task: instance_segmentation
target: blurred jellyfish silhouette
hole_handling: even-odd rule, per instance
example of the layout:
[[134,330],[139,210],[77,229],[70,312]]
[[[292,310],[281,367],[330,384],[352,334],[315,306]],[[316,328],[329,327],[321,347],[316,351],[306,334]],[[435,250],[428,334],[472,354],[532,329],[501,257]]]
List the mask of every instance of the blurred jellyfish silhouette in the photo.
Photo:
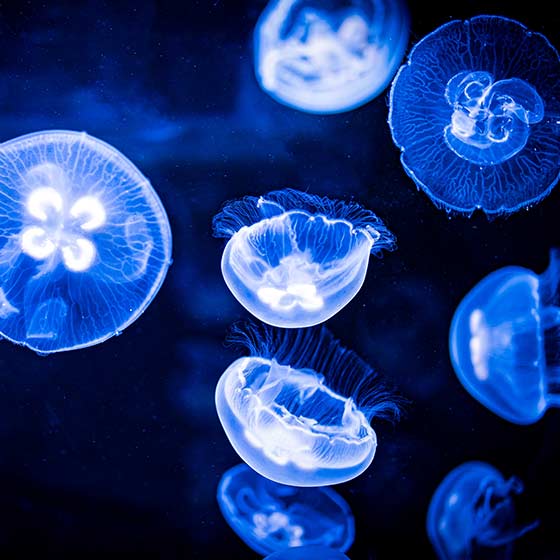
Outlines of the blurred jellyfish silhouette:
[[250,354],[233,362],[222,375],[216,387],[216,405],[219,418],[230,442],[242,459],[261,475],[273,481],[294,486],[322,486],[344,482],[361,474],[372,463],[377,445],[376,435],[369,422],[374,418],[397,416],[399,411],[398,402],[368,365],[353,352],[341,346],[325,327],[282,331],[263,325],[248,324],[231,328],[230,341],[245,346]]
[[139,317],[152,300],[162,284],[171,259],[171,232],[164,208],[148,181],[131,162],[111,146],[84,133],[68,131],[44,131],[23,136],[0,145],[0,214],[2,221],[0,244],[0,333],[6,338],[44,354],[90,346],[119,333]]
[[258,21],[254,34],[255,66],[256,77],[262,88],[279,102],[291,107],[313,113],[335,113],[351,110],[371,100],[383,91],[393,76],[402,60],[408,43],[408,12],[404,1],[396,0],[272,0]]
[[233,294],[245,308],[262,321],[278,327],[293,328],[312,326],[325,321],[342,309],[359,291],[365,279],[370,253],[379,256],[382,250],[393,250],[394,237],[374,213],[353,202],[347,203],[286,188],[260,197],[249,197],[228,203],[214,219],[214,236],[229,238],[222,257],[222,272],[226,283]]
[[468,213],[480,208],[488,214],[509,213],[537,202],[548,194],[558,181],[560,169],[560,59],[556,50],[543,35],[530,31],[519,22],[499,16],[479,16],[467,21],[452,21],[435,30],[416,45],[393,81],[390,97],[389,123],[395,144],[401,149],[401,160],[406,172],[436,205],[451,210]]
[[264,560],[349,560],[348,556],[337,550],[322,546],[305,546],[301,547],[291,548],[274,553],[266,557]]
[[513,423],[528,424],[538,421],[549,406],[560,406],[560,348],[558,344],[560,329],[560,250],[552,250],[549,269],[540,276],[525,268],[513,266],[502,268],[490,274],[478,283],[462,300],[455,313],[451,324],[449,344],[451,359],[457,376],[466,389],[480,402],[496,414]]
[[433,496],[429,506],[426,525],[428,536],[440,560],[466,560],[480,557],[476,551],[494,549],[491,557],[505,560],[511,558],[513,541],[537,526],[537,522],[523,526],[517,525],[514,498],[523,491],[523,483],[515,477],[505,480],[501,473],[492,466],[483,462],[473,461],[464,463],[451,471],[440,484]]
[[244,542],[256,552],[265,555],[293,547],[320,545],[345,552],[353,543],[355,531],[354,518],[349,506],[340,495],[328,487],[312,488],[302,488],[279,484],[261,476],[245,464],[240,464],[227,471],[223,476],[218,486],[217,499],[225,519]]

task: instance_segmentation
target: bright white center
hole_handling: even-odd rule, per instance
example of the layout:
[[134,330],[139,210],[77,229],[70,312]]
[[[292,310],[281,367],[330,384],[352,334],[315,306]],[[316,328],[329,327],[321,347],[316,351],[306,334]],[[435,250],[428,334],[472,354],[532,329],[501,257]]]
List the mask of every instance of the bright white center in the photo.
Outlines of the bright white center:
[[22,252],[37,260],[44,260],[53,256],[59,249],[63,263],[67,269],[73,272],[82,272],[88,270],[94,262],[97,254],[95,244],[84,236],[84,233],[96,230],[105,225],[107,216],[105,209],[101,201],[94,196],[88,195],[81,197],[66,211],[68,206],[60,192],[56,188],[49,186],[42,186],[32,190],[26,201],[26,209],[30,217],[38,221],[38,224],[25,226],[20,235],[20,241]]
[[85,218],[85,220],[80,226],[83,231],[91,231],[100,227],[106,222],[106,213],[104,207],[98,199],[92,196],[84,196],[77,200],[72,207],[69,214],[74,218]]
[[51,187],[43,187],[33,190],[28,199],[27,204],[27,209],[30,215],[43,222],[47,220],[49,211],[53,211],[57,214],[61,214],[63,209],[63,200],[59,192],[55,189]]

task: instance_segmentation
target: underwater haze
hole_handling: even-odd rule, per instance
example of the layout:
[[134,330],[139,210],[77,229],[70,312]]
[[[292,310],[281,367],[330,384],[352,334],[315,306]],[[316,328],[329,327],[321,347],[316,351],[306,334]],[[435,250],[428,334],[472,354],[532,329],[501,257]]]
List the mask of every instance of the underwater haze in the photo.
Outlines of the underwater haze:
[[[288,188],[361,205],[380,217],[396,238],[396,250],[369,257],[369,269],[357,294],[323,324],[333,335],[391,383],[403,404],[398,423],[372,421],[378,444],[374,462],[361,474],[332,488],[348,504],[355,521],[355,539],[344,553],[351,560],[437,558],[425,528],[430,500],[446,476],[460,465],[474,460],[492,465],[507,480],[514,476],[523,481],[524,491],[514,497],[518,525],[539,524],[511,544],[513,560],[546,560],[560,557],[560,479],[560,410],[552,408],[537,422],[521,426],[505,420],[470,395],[456,375],[448,350],[449,330],[456,308],[473,287],[495,270],[515,265],[542,275],[549,265],[550,249],[560,247],[560,186],[539,202],[506,216],[453,213],[437,207],[405,172],[388,124],[390,85],[363,106],[337,114],[313,114],[288,107],[263,91],[255,75],[253,33],[267,0],[214,0],[121,2],[54,0],[47,2],[3,2],[0,6],[0,137],[2,142],[42,130],[73,130],[101,140],[126,156],[149,181],[166,211],[173,238],[172,261],[160,290],[141,315],[118,335],[89,347],[42,356],[29,348],[0,339],[0,558],[138,558],[255,560],[261,558],[230,527],[216,498],[219,481],[240,460],[218,418],[214,398],[218,378],[241,354],[224,343],[230,326],[252,316],[227,287],[220,268],[226,240],[213,237],[212,220],[226,202]],[[488,13],[514,19],[560,48],[560,19],[551,3],[540,0],[525,4],[474,1],[448,4],[448,9],[409,0],[409,39],[403,64],[413,45],[442,25]]]

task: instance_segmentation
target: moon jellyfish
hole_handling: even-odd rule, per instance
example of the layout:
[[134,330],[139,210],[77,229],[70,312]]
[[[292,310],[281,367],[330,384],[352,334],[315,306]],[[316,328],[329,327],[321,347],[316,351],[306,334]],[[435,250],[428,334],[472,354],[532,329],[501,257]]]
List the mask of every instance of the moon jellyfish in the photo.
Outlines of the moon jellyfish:
[[236,360],[225,370],[216,387],[216,405],[219,418],[230,442],[242,459],[258,473],[273,481],[294,486],[322,486],[344,482],[361,474],[372,463],[377,445],[376,435],[370,424],[371,419],[398,415],[398,403],[371,368],[353,352],[341,346],[326,328],[281,330],[262,325],[249,325],[232,329],[230,340],[246,347],[250,355]]
[[5,338],[45,354],[84,347],[99,343],[120,332],[138,318],[152,300],[162,284],[171,259],[171,234],[164,208],[148,181],[137,168],[113,147],[84,133],[68,131],[45,131],[23,136],[0,145],[0,213],[2,220],[0,243],[0,332]]
[[312,326],[325,321],[334,315],[352,299],[360,289],[366,276],[370,253],[380,256],[382,249],[394,249],[394,237],[374,213],[353,202],[347,203],[286,188],[260,197],[249,197],[228,203],[214,219],[214,236],[229,238],[222,256],[222,271],[226,284],[240,303],[261,321],[278,327],[293,328]]
[[500,556],[491,556],[506,559],[511,557],[512,541],[537,526],[537,522],[522,527],[517,525],[514,498],[523,491],[522,482],[515,477],[506,480],[494,467],[484,462],[472,461],[463,464],[452,470],[445,478],[434,493],[428,509],[426,529],[428,536],[440,560],[466,560],[479,557],[477,551],[492,549],[500,552]]
[[271,554],[263,560],[349,560],[348,556],[337,550],[322,546],[305,546],[303,547],[291,548]]
[[392,78],[403,58],[408,42],[408,13],[404,2],[397,0],[334,0],[327,2],[312,0],[272,0],[258,21],[254,36],[256,77],[262,88],[279,102],[291,107],[313,113],[336,113],[350,110],[367,102],[381,93]]
[[462,300],[455,313],[451,325],[449,342],[451,359],[457,376],[466,389],[480,402],[496,414],[513,423],[528,424],[538,421],[549,406],[560,406],[560,354],[558,348],[558,335],[560,331],[559,283],[560,273],[560,250],[552,250],[549,269],[540,276],[525,268],[510,266],[495,271],[478,283]]
[[548,194],[560,178],[560,59],[556,50],[543,35],[530,31],[520,23],[500,16],[479,16],[467,21],[452,21],[435,30],[416,45],[393,81],[390,97],[389,123],[395,144],[401,149],[401,160],[407,174],[440,207],[466,213],[481,209],[488,214],[509,213],[537,202]]
[[240,464],[226,472],[219,483],[217,497],[221,510],[226,520],[232,528],[246,544],[259,554],[266,555],[291,547],[317,545],[345,551],[352,545],[355,532],[353,515],[348,505],[340,495],[328,487],[304,488],[289,486],[273,482],[261,476],[244,464]]

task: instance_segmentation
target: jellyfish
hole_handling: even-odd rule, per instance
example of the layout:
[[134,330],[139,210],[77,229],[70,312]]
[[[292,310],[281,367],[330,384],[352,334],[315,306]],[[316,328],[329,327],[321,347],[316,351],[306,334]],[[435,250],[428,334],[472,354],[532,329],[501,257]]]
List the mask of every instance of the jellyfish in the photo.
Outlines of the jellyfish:
[[322,546],[305,546],[301,547],[289,548],[269,555],[263,560],[349,560],[348,556],[337,550]]
[[451,471],[438,487],[431,500],[428,511],[426,526],[428,536],[440,560],[467,560],[478,557],[475,552],[486,549],[495,549],[493,558],[511,559],[512,542],[537,526],[537,522],[522,526],[516,524],[514,497],[523,491],[523,483],[516,477],[505,480],[501,473],[491,465],[478,461],[471,461],[462,464]]
[[401,149],[401,161],[407,174],[439,207],[468,214],[479,208],[489,215],[510,213],[537,202],[546,196],[558,181],[560,170],[560,59],[557,51],[542,34],[530,31],[519,22],[499,16],[479,16],[467,21],[452,21],[435,30],[416,45],[394,79],[390,94],[389,124],[394,142]]
[[408,12],[403,0],[335,0],[327,3],[314,0],[272,0],[258,21],[254,34],[255,74],[261,87],[276,100],[290,107],[312,113],[337,113],[351,110],[373,99],[383,91],[395,73],[404,56],[408,41]]
[[291,330],[276,329],[263,324],[249,324],[233,326],[229,340],[245,347],[250,355],[235,360],[223,373],[217,385],[215,398],[218,415],[229,441],[242,459],[259,474],[273,481],[293,486],[323,486],[345,482],[361,474],[373,461],[377,443],[376,434],[369,422],[374,418],[395,418],[400,411],[399,400],[372,368],[352,351],[343,347],[325,327]]
[[86,347],[99,343],[120,332],[137,319],[150,303],[160,288],[171,260],[171,232],[164,208],[149,182],[134,165],[113,147],[84,133],[56,130],[33,133],[0,144],[0,214],[2,223],[0,241],[0,334],[5,338],[44,354]]
[[353,515],[346,501],[336,492],[329,487],[308,488],[294,487],[276,483],[258,474],[244,463],[229,469],[223,476],[218,486],[217,497],[221,510],[226,520],[235,532],[257,553],[266,555],[292,547],[319,545],[344,552],[352,545],[355,532]]
[[394,237],[374,213],[353,202],[347,203],[286,188],[260,197],[250,196],[227,204],[214,219],[214,236],[229,238],[222,256],[222,274],[227,285],[239,302],[258,319],[270,325],[286,328],[298,328],[316,325],[329,319],[347,304],[359,291],[365,279],[370,252],[379,257],[383,249],[394,250]]
[[558,344],[560,329],[559,285],[560,271],[560,250],[556,249],[551,252],[551,262],[546,272],[539,276],[526,268],[510,266],[494,271],[478,283],[461,301],[453,317],[450,329],[449,345],[452,364],[459,379],[472,396],[500,417],[517,424],[530,424],[538,421],[549,406],[560,406],[560,354]]

